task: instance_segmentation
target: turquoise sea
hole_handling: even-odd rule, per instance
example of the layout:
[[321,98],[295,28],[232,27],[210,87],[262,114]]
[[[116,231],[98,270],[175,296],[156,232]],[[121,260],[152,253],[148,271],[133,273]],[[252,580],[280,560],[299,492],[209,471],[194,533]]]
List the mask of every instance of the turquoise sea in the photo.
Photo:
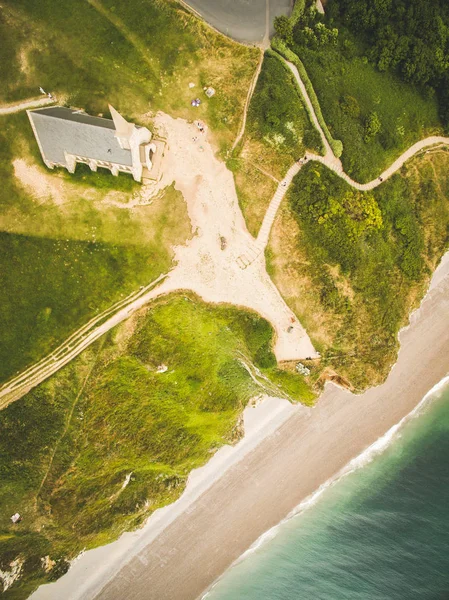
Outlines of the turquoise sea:
[[327,488],[309,507],[271,531],[262,542],[224,575],[207,596],[209,600],[449,600],[449,386],[445,385],[422,404],[412,417],[399,429],[377,444],[376,450],[365,454],[352,463],[350,472]]

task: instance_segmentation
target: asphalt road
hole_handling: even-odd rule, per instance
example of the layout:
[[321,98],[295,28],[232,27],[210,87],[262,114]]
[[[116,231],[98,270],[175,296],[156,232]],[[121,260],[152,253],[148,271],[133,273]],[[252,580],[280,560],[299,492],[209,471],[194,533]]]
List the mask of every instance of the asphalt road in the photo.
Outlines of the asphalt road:
[[273,22],[275,16],[290,14],[293,0],[185,0],[185,2],[198,12],[209,24],[230,37],[242,42],[261,43],[266,32],[267,1],[269,5],[269,19],[270,35],[273,35]]

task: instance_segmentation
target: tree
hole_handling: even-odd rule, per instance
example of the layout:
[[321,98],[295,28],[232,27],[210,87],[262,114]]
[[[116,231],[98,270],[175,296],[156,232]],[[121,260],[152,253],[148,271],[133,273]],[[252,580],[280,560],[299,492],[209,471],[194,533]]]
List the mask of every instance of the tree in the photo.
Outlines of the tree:
[[381,123],[377,113],[374,111],[369,114],[369,115],[365,123],[365,132],[364,141],[367,143],[373,139],[381,130]]
[[293,42],[293,28],[289,18],[285,16],[279,16],[274,18],[274,28],[277,35],[282,39],[290,46]]
[[330,4],[331,9],[335,3],[339,6],[333,12],[354,34],[360,35],[370,48],[369,59],[382,71],[394,71],[405,80],[429,89],[430,87],[436,90],[441,109],[440,113],[445,124],[449,126],[449,111],[447,111],[446,80],[449,70],[449,2],[445,0],[334,0]]
[[344,113],[351,117],[356,118],[360,117],[360,107],[358,103],[357,99],[352,96],[348,95],[343,95],[341,102],[341,108]]

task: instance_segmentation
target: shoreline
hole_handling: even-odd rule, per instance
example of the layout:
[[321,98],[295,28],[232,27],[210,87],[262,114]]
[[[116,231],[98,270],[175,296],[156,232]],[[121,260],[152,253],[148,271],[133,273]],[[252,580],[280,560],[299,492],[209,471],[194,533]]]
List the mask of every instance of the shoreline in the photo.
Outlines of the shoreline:
[[153,512],[140,528],[130,532],[125,532],[116,540],[105,545],[81,553],[73,560],[69,572],[54,583],[41,585],[29,598],[33,600],[59,600],[63,597],[67,600],[89,600],[95,598],[97,594],[122,566],[149,544],[184,512],[189,510],[191,505],[234,465],[239,462],[268,436],[273,434],[294,412],[311,410],[303,405],[293,405],[288,400],[262,395],[259,401],[252,400],[243,411],[244,437],[233,446],[227,444],[220,447],[206,464],[191,471],[184,491],[178,500]]
[[449,388],[449,373],[429,391],[412,411],[403,417],[399,423],[393,426],[380,438],[367,448],[358,456],[354,458],[336,474],[325,482],[314,492],[308,497],[303,500],[280,522],[269,530],[265,532],[239,557],[229,567],[203,594],[199,600],[205,600],[221,580],[230,570],[259,549],[267,542],[274,539],[284,524],[299,516],[317,503],[325,491],[332,487],[346,477],[370,463],[375,457],[383,453],[395,440],[408,422],[418,417],[425,408],[435,400],[440,399],[439,395]]
[[[235,447],[225,446],[207,464],[191,476],[197,482],[189,492],[189,486],[178,501],[153,514],[142,529],[122,535],[116,542],[87,552],[78,559],[67,574],[55,583],[42,586],[30,597],[36,600],[51,600],[63,597],[69,600],[120,600],[124,597],[161,600],[192,600],[203,597],[218,579],[253,546],[295,511],[364,452],[418,409],[432,389],[446,377],[449,371],[449,328],[444,325],[449,322],[449,252],[435,272],[426,295],[419,308],[411,314],[409,324],[399,332],[400,348],[398,358],[385,383],[358,396],[328,383],[315,408],[311,409],[302,406],[282,405],[274,399],[256,409],[245,408],[245,437]],[[251,426],[251,411],[259,412]]]

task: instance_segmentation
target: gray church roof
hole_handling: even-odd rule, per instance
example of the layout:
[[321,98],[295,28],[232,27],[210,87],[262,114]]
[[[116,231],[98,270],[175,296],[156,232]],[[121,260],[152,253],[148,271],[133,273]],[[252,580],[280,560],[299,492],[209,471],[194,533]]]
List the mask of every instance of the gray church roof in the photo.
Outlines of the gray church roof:
[[128,166],[132,166],[131,150],[121,148],[115,136],[115,128],[112,120],[91,116],[83,112],[68,108],[57,106],[28,111],[36,132],[45,159],[53,163],[65,163],[64,151],[71,154],[89,158]]

